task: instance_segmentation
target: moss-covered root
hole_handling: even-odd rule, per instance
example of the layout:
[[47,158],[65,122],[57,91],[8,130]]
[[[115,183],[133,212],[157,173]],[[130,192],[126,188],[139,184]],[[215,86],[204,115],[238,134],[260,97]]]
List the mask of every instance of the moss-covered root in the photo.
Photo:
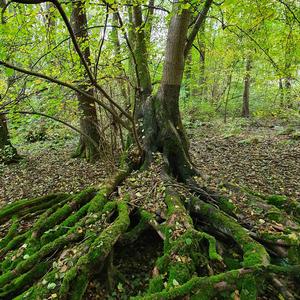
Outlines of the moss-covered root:
[[54,204],[59,202],[67,198],[68,194],[58,193],[32,199],[23,199],[15,202],[6,206],[1,209],[0,210],[0,224],[2,224],[8,220],[8,219],[14,215],[19,216],[17,217],[23,216],[29,213],[30,212],[47,208],[53,206]]
[[119,242],[123,245],[131,244],[137,240],[141,235],[144,231],[150,228],[152,222],[154,222],[154,215],[144,210],[141,210],[138,212],[139,216],[139,221],[137,225],[135,226],[130,230],[121,236]]
[[[135,297],[134,300],[157,300],[180,299],[184,299],[185,296],[189,296],[191,300],[208,300],[212,299],[218,292],[234,288],[239,281],[248,274],[253,272],[253,270],[247,269],[237,269],[212,276],[202,277],[194,277],[185,283],[168,290],[166,288],[165,290],[141,297]],[[245,299],[254,300],[253,298],[243,298]]]
[[[213,237],[205,233],[199,232],[194,229],[192,221],[185,208],[176,194],[172,194],[168,193],[165,200],[168,207],[167,216],[167,220],[164,226],[164,233],[165,237],[164,244],[164,255],[158,259],[154,271],[154,276],[150,281],[149,288],[147,294],[146,299],[157,299],[155,298],[156,293],[164,295],[167,294],[176,287],[183,285],[190,280],[193,276],[201,259],[201,253],[202,249],[200,243],[203,238],[209,241],[209,253],[210,259],[217,260],[223,259],[217,254],[216,247],[216,242]],[[161,300],[165,298],[157,298]]]
[[117,205],[119,214],[117,218],[110,226],[103,230],[100,236],[96,238],[90,247],[89,251],[78,260],[75,266],[70,269],[65,275],[59,292],[60,299],[80,299],[84,293],[89,279],[99,268],[111,251],[115,243],[117,242],[121,235],[125,233],[130,223],[129,214],[126,202],[121,200]]
[[43,234],[47,230],[52,228],[56,225],[60,223],[65,219],[73,212],[79,209],[83,205],[87,203],[94,197],[97,191],[93,188],[89,188],[73,196],[66,204],[59,208],[54,212],[44,219],[39,219],[34,225],[32,231],[32,239],[35,240]]
[[13,216],[12,219],[12,223],[5,237],[0,240],[0,249],[2,249],[7,246],[8,243],[14,238],[17,233],[18,227],[18,218],[15,216]]
[[69,244],[78,240],[83,237],[83,233],[77,231],[73,233],[67,234],[61,237],[50,243],[43,246],[39,251],[28,257],[26,257],[19,263],[17,265],[13,270],[10,270],[0,276],[0,291],[2,291],[1,289],[5,288],[5,285],[12,281],[14,279],[20,276],[28,271],[41,261],[44,258],[61,249],[65,246]]
[[36,265],[29,271],[23,274],[9,283],[4,286],[4,288],[0,289],[0,299],[10,299],[15,295],[24,289],[24,287],[29,286],[37,279],[41,278],[49,269],[51,266],[51,262],[49,261],[45,261],[47,262],[41,262]]
[[263,266],[267,266],[270,260],[269,256],[265,248],[259,243],[252,239],[248,233],[238,222],[222,213],[222,212],[211,205],[206,203],[202,201],[198,198],[195,197],[190,200],[190,207],[193,213],[197,215],[203,219],[208,221],[210,225],[214,227],[216,230],[228,235],[235,240],[236,243],[240,246],[244,253],[243,258],[243,266],[246,268],[250,267]]

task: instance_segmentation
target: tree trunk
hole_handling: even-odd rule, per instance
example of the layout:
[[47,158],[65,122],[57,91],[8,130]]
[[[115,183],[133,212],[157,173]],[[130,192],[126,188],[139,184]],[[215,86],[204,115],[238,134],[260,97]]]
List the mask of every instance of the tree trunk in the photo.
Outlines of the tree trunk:
[[248,58],[246,60],[246,74],[244,78],[244,87],[243,98],[242,117],[247,118],[250,116],[249,104],[250,92],[251,74],[250,76],[251,66],[251,60],[252,59]]
[[[78,94],[77,96],[79,104],[80,118],[80,125],[81,131],[90,137],[99,147],[97,147],[88,140],[83,136],[81,136],[77,150],[74,156],[78,156],[86,158],[88,160],[92,160],[96,159],[99,155],[100,139],[100,135],[98,129],[98,124],[97,113],[95,103],[82,94]],[[88,40],[87,24],[87,20],[84,2],[82,1],[74,1],[71,19],[72,27],[75,34],[76,38],[78,38],[79,42],[83,47],[82,51],[85,59],[90,66],[90,49],[87,44]],[[84,82],[84,78],[82,83],[79,87],[80,89],[85,91],[90,94],[93,94],[93,88]]]
[[4,162],[8,163],[16,161],[19,157],[16,150],[12,145],[10,141],[10,139],[7,124],[7,120],[4,114],[0,114],[0,162]]
[[[182,9],[182,4],[174,0],[173,5],[173,10],[168,33],[165,54],[165,58],[161,83],[157,95],[152,95],[151,77],[148,68],[146,38],[144,30],[135,30],[135,44],[134,51],[135,61],[137,65],[138,89],[139,92],[136,100],[135,119],[138,126],[138,131],[143,143],[145,158],[145,165],[147,165],[153,160],[153,153],[158,152],[163,153],[171,174],[183,181],[187,180],[197,173],[191,161],[189,154],[189,144],[182,123],[179,107],[179,98],[185,63],[188,52],[186,47],[190,45],[195,36],[193,29],[191,39],[188,39],[188,29],[190,22],[191,12],[187,9]],[[133,7],[133,22],[136,29],[141,28],[142,21],[142,15],[140,5]],[[203,12],[200,19],[203,23],[207,12],[207,3],[210,6],[213,1],[207,0]],[[197,28],[201,26],[198,19]]]
[[187,36],[190,14],[189,10],[184,9],[179,13],[180,8],[178,2],[174,0],[173,11],[174,14],[171,20],[168,33],[163,74],[160,87],[157,95],[150,97],[150,90],[144,93],[144,97],[138,98],[140,110],[139,119],[142,120],[138,123],[142,129],[143,135],[142,135],[145,152],[145,163],[148,164],[152,159],[152,154],[158,151],[162,152],[169,164],[170,172],[181,180],[185,180],[196,172],[195,171],[190,159],[188,151],[189,145],[182,124],[179,108],[179,95],[184,69],[184,53]]
[[[16,161],[19,157],[20,158],[18,154],[17,155],[17,150],[13,147],[10,141],[10,139],[7,124],[7,120],[5,115],[4,114],[0,114],[0,162],[3,161],[7,163]],[[0,0],[0,8],[3,9],[6,5],[6,0]],[[1,24],[5,24],[5,20],[2,16],[1,20]],[[0,104],[1,102],[1,94],[0,96]],[[9,77],[8,80],[9,82]]]
[[205,75],[205,63],[206,47],[204,39],[205,26],[205,23],[204,23],[199,32],[198,36],[200,36],[198,41],[200,53],[199,52],[200,57],[199,66],[199,81],[200,99],[202,99],[205,95],[205,84],[206,80]]

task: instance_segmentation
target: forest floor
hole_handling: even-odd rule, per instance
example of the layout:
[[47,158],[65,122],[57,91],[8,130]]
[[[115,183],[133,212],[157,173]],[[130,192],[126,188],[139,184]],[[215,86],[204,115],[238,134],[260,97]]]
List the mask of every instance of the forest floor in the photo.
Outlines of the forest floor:
[[[191,143],[191,152],[195,163],[205,178],[205,183],[214,188],[222,182],[230,182],[250,188],[266,194],[282,194],[300,199],[300,182],[299,177],[300,155],[300,126],[290,125],[247,124],[242,126],[232,123],[221,125],[217,123],[203,123],[202,125],[188,130]],[[34,197],[53,192],[77,192],[88,186],[98,184],[108,175],[116,170],[112,163],[108,164],[109,160],[90,163],[78,158],[74,159],[69,158],[75,146],[74,141],[69,141],[63,146],[56,146],[51,141],[23,145],[17,149],[24,158],[19,163],[6,166],[0,166],[0,206],[4,205],[1,201],[9,202],[17,199]]]
[[[222,191],[226,194],[230,193],[230,198],[237,207],[244,211],[244,215],[239,215],[239,219],[248,227],[273,231],[280,231],[283,224],[268,221],[265,217],[265,212],[247,206],[247,201],[243,202],[243,196],[240,192],[233,189],[226,189],[228,183],[266,194],[281,194],[298,201],[300,197],[300,182],[299,177],[300,155],[300,139],[299,128],[295,125],[274,125],[250,122],[239,126],[232,123],[225,125],[217,123],[204,123],[199,127],[187,129],[191,142],[191,152],[195,163],[203,175],[202,184],[214,190]],[[55,147],[49,142],[30,144],[25,145],[19,149],[21,154],[24,158],[20,163],[0,167],[0,206],[17,199],[28,198],[55,192],[76,192],[88,186],[98,184],[108,175],[114,171],[113,165],[107,166],[107,161],[90,164],[80,159],[71,159],[70,155],[75,143],[70,141],[63,147]],[[116,248],[114,262],[121,277],[116,276],[117,280],[115,290],[107,294],[107,287],[96,281],[91,282],[87,294],[87,299],[127,299],[130,294],[136,294],[144,289],[150,277],[155,261],[162,251],[162,243],[156,234],[150,232],[131,246],[119,251]],[[133,196],[139,198],[141,193],[135,191]],[[145,185],[152,185],[144,177]]]

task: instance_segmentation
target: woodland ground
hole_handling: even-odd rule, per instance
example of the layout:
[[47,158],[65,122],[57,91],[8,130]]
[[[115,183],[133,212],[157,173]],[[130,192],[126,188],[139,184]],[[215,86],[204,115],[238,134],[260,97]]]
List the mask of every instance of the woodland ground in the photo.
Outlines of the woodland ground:
[[[247,204],[239,190],[227,189],[227,183],[251,189],[264,194],[282,194],[299,201],[300,197],[300,182],[299,178],[300,154],[300,143],[299,128],[297,124],[277,123],[270,122],[244,122],[240,124],[233,122],[223,126],[220,122],[204,123],[194,128],[189,128],[187,132],[190,137],[193,160],[204,176],[204,184],[212,189],[217,189],[230,194],[230,198],[243,213],[238,216],[241,222],[245,227],[257,230],[280,231],[282,224],[265,218],[265,212]],[[91,164],[79,159],[71,159],[70,155],[73,148],[73,142],[69,141],[65,146],[54,146],[49,142],[40,142],[24,145],[17,149],[24,158],[20,163],[2,167],[0,190],[0,206],[17,199],[42,195],[54,192],[76,192],[86,187],[100,183],[106,176],[114,171],[111,163],[108,168],[107,160]],[[156,259],[162,251],[162,242],[156,233],[150,232],[131,246],[119,250],[115,248],[114,264],[118,271],[116,289],[110,292],[110,296],[105,296],[107,287],[100,284],[101,280],[92,282],[86,294],[88,299],[127,299],[130,294],[137,294],[139,290],[144,290],[150,277]],[[138,185],[138,190],[133,190],[137,180],[132,177],[127,180],[129,187],[124,186],[130,193],[136,204],[142,196],[144,191],[155,188],[159,192],[155,182],[146,178],[142,180],[145,187]],[[153,207],[154,212],[161,207]],[[151,202],[145,205],[151,206]]]

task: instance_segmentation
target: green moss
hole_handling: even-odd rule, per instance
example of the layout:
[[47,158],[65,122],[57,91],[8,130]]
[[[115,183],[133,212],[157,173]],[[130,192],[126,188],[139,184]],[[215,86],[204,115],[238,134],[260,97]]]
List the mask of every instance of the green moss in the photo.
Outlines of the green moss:
[[236,269],[241,268],[241,262],[237,259],[225,256],[223,258],[224,262],[229,269],[229,270],[233,270]]
[[37,252],[30,256],[26,259],[23,259],[14,269],[5,273],[0,276],[0,286],[3,286],[15,278],[19,275],[25,272],[26,272],[36,265],[36,263],[53,252],[58,250],[62,248],[66,245],[78,239],[78,238],[83,235],[78,233],[74,234],[67,234],[61,237],[50,243],[45,245]]
[[80,274],[76,279],[73,285],[72,286],[72,293],[70,298],[68,299],[73,300],[80,300],[82,299],[84,295],[89,281],[88,276],[85,275],[87,274]]
[[256,300],[257,298],[257,285],[254,276],[251,274],[246,276],[239,282],[241,282],[240,286],[241,290],[240,297],[241,300]]
[[15,294],[20,291],[22,290],[22,288],[33,283],[34,281],[44,275],[48,270],[51,264],[50,262],[42,262],[33,267],[30,271],[26,273],[21,275],[14,280],[8,284],[3,287],[5,288],[0,289],[0,298],[3,299],[7,299],[11,297],[11,295]]
[[191,203],[196,213],[199,214],[204,218],[209,221],[211,225],[225,234],[231,236],[242,249],[244,253],[243,267],[252,267],[256,265],[263,265],[265,266],[269,264],[269,256],[265,248],[260,244],[251,238],[245,229],[237,222],[224,214],[211,205],[202,201],[197,198],[194,198]]
[[90,202],[89,213],[97,212],[101,211],[106,203],[107,203],[108,189],[107,187],[102,187],[95,196]]
[[140,213],[140,218],[139,222],[133,229],[128,232],[125,233],[122,237],[122,243],[131,243],[135,241],[139,237],[141,233],[149,227],[149,224],[150,220],[154,218],[152,214],[146,211],[142,210]]
[[59,291],[59,294],[61,299],[65,299],[68,298],[70,287],[71,282],[76,278],[77,274],[77,270],[76,266],[67,271],[65,275]]
[[295,246],[290,247],[288,251],[288,258],[291,264],[296,264],[300,265],[300,247],[299,245],[295,245]]
[[148,295],[162,291],[164,288],[163,276],[162,275],[158,275],[156,276],[150,280],[149,284],[149,288],[148,289],[147,294],[150,294]]
[[[170,267],[169,265],[169,269],[168,288],[169,288],[177,286],[179,284],[181,285],[188,281],[191,277],[192,271],[194,271],[193,263],[188,264],[185,262],[177,262],[175,263],[171,263]],[[193,270],[191,270],[191,266],[192,268]]]
[[91,188],[88,188],[80,193],[75,195],[71,202],[70,202],[66,204],[62,207],[56,210],[55,212],[45,219],[41,219],[35,224],[33,228],[33,232],[35,233],[34,239],[38,236],[45,231],[52,228],[57,224],[61,222],[65,219],[75,210],[88,202],[95,193],[95,189]]
[[[114,204],[117,203],[118,210],[119,214],[117,218],[110,226],[103,230],[101,234],[93,239],[91,244],[89,245],[89,249],[88,253],[80,257],[75,266],[73,267],[66,273],[61,287],[60,294],[64,295],[69,292],[74,293],[68,289],[74,285],[74,282],[84,280],[86,276],[87,280],[106,258],[121,235],[122,233],[126,232],[130,222],[128,210],[127,205],[125,201],[121,201],[119,202],[110,202]],[[81,279],[77,276],[84,276]],[[80,292],[84,293],[83,288]]]
[[13,239],[17,232],[18,226],[18,218],[15,216],[13,216],[12,219],[12,223],[8,232],[4,238],[0,240],[0,249],[2,249]]
[[222,211],[223,211],[229,214],[230,215],[236,211],[236,207],[230,199],[224,197],[220,197],[218,200],[218,205]]
[[150,295],[134,297],[133,300],[156,300],[181,299],[186,295],[190,295],[192,299],[198,300],[211,299],[216,291],[214,285],[222,281],[228,282],[230,284],[236,284],[240,278],[241,275],[240,270],[234,270],[212,276],[206,277],[194,277],[187,282],[182,285],[155,293]]
[[300,242],[299,239],[299,235],[295,234],[296,233],[289,234],[281,233],[261,232],[260,235],[261,238],[267,241],[273,241],[275,242],[280,241],[285,243],[286,245],[291,246],[298,246]]
[[102,213],[109,213],[113,211],[117,206],[117,202],[113,201],[110,201],[108,202],[104,205]]
[[81,218],[85,216],[89,208],[90,204],[89,202],[82,207],[75,213],[71,215],[65,220],[56,228],[52,228],[45,232],[44,233],[41,237],[41,244],[45,244],[50,242],[63,235],[68,231],[70,227],[73,227]]
[[47,206],[49,202],[56,202],[56,203],[67,197],[67,195],[65,194],[59,193],[57,194],[52,194],[45,196],[32,199],[23,199],[15,202],[6,206],[0,210],[0,224],[1,224],[9,217],[16,214],[17,215],[24,215],[24,212],[27,212],[27,208],[31,208],[39,204],[43,204]]
[[278,210],[270,209],[266,214],[267,217],[271,220],[273,220],[277,222],[283,222],[285,219],[282,213]]
[[269,204],[273,205],[279,208],[281,208],[286,204],[287,200],[288,200],[286,196],[282,195],[268,195],[270,196],[266,196],[265,198]]
[[[54,293],[57,291],[54,289],[49,290],[48,285],[50,283],[55,283],[57,280],[57,270],[53,270],[45,274],[41,281],[34,285],[20,295],[14,298],[14,300],[26,300],[47,299],[49,295],[49,293]],[[55,285],[58,286],[58,284]]]

